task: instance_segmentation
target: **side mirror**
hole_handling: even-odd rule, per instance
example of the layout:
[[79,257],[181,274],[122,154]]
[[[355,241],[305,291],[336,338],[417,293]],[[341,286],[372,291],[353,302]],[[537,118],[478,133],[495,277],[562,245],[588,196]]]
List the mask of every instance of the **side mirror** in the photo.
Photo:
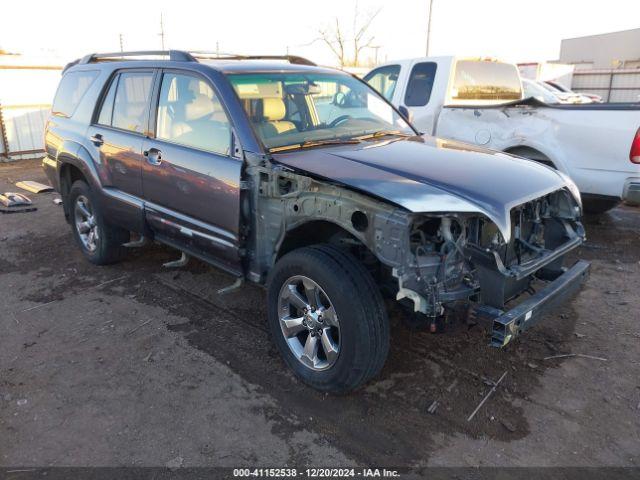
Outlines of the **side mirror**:
[[406,106],[400,106],[399,105],[398,110],[405,120],[412,124],[413,121],[413,117],[412,112],[410,112]]

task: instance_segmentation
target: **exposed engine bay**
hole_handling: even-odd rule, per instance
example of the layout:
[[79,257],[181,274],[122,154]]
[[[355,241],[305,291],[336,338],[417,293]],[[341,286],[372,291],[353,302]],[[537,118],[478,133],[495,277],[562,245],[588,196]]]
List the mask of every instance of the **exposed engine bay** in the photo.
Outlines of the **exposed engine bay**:
[[579,208],[567,190],[560,190],[511,209],[511,239],[507,242],[495,225],[485,217],[467,215],[425,216],[416,218],[412,224],[409,240],[415,268],[394,268],[394,275],[401,285],[398,298],[410,297],[414,302],[415,310],[430,316],[441,315],[447,302],[468,298],[499,309],[503,309],[506,303],[528,289],[534,279],[551,280],[563,273],[562,262],[565,253],[583,241],[584,231],[579,221]]

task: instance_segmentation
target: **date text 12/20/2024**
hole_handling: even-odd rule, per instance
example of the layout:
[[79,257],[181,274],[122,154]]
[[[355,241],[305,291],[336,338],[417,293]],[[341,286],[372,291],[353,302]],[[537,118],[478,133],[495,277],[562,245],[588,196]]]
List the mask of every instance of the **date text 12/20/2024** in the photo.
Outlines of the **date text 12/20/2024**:
[[391,478],[400,476],[399,471],[391,469],[365,468],[360,469],[348,468],[309,468],[305,469],[285,468],[257,468],[253,469],[247,468],[233,470],[233,477],[261,477],[282,478],[286,477],[327,478],[355,478],[359,477],[368,478]]

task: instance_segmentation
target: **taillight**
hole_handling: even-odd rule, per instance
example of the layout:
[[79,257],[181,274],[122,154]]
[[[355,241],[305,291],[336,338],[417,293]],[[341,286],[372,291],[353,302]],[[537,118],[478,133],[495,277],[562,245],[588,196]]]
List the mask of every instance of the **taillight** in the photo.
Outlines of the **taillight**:
[[638,164],[640,164],[640,127],[635,136],[631,146],[630,153],[629,157],[631,162]]

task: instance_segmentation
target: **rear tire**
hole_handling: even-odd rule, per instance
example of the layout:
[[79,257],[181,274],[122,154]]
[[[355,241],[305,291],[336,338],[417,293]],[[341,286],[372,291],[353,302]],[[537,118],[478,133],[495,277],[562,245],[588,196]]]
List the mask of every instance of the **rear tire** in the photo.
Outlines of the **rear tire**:
[[[332,246],[323,244],[294,250],[280,259],[271,271],[268,281],[268,323],[273,340],[287,364],[302,381],[318,390],[339,394],[344,394],[357,388],[378,374],[385,362],[389,347],[389,324],[383,300],[378,288],[370,274],[352,255]],[[310,355],[306,357],[314,330],[318,345],[315,359],[310,362]],[[315,291],[319,291],[317,306],[312,306]],[[330,345],[328,353],[324,353],[325,345]],[[308,314],[303,313],[306,307],[311,307]],[[295,323],[294,330],[289,329]]]
[[89,186],[83,180],[77,180],[72,185],[68,195],[70,223],[74,237],[84,256],[92,263],[99,265],[105,265],[114,263],[122,259],[126,254],[126,248],[121,245],[129,241],[130,232],[124,229],[109,224],[102,214],[96,196]]

